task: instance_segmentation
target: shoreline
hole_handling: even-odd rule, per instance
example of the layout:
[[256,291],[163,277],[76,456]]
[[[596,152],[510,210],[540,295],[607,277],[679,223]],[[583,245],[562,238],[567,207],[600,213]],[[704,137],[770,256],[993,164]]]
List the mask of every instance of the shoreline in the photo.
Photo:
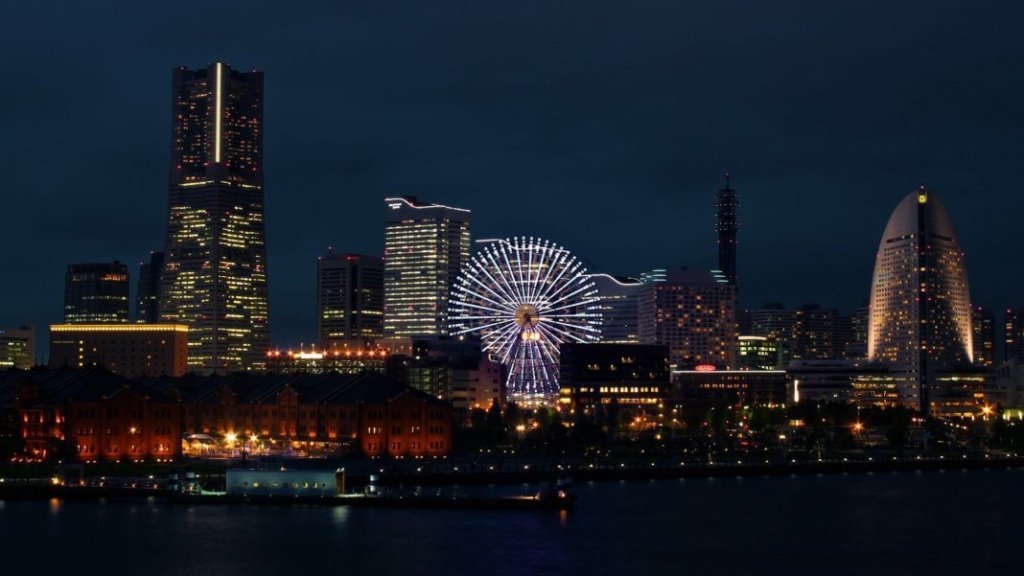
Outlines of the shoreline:
[[[684,464],[673,467],[565,467],[560,475],[570,477],[577,482],[603,482],[795,476],[955,470],[976,470],[1024,468],[1024,457],[920,458],[914,457],[888,460],[833,460],[789,463],[747,464]],[[154,498],[173,500],[177,494],[165,488],[112,486],[78,486],[53,483],[51,479],[9,480],[0,483],[0,500],[51,500],[85,501],[106,499],[133,500]],[[439,473],[389,473],[380,475],[378,485],[385,488],[536,484],[551,483],[559,475],[549,470]],[[369,484],[368,474],[347,476],[346,486],[360,490]],[[318,504],[317,499],[281,497],[274,498],[276,504]],[[226,505],[249,503],[260,503],[230,498],[208,502]]]

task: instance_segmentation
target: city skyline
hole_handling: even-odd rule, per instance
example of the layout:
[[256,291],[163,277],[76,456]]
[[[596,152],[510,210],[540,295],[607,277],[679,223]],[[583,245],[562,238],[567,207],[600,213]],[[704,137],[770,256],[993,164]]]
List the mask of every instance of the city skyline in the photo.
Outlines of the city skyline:
[[[558,39],[533,21],[518,22],[538,40],[538,49],[517,53],[488,42],[498,61],[493,70],[472,56],[459,56],[466,70],[461,76],[434,60],[446,47],[445,26],[468,26],[482,16],[464,15],[416,34],[430,48],[418,59],[401,43],[380,57],[388,64],[429,64],[420,73],[401,65],[398,83],[345,54],[343,49],[371,46],[374,40],[356,35],[303,64],[235,36],[230,43],[169,41],[133,56],[132,83],[117,77],[121,57],[93,63],[111,79],[112,100],[92,94],[61,104],[60,124],[10,120],[5,145],[19,194],[0,224],[14,234],[29,234],[33,241],[22,249],[0,252],[4,265],[27,273],[4,290],[19,306],[0,307],[0,325],[48,324],[60,321],[60,273],[68,262],[122,260],[136,281],[134,263],[163,246],[164,172],[167,160],[166,69],[222,61],[267,72],[268,226],[273,344],[293,343],[315,339],[311,258],[331,245],[344,252],[381,254],[382,234],[373,216],[384,196],[418,194],[435,202],[471,208],[479,237],[531,235],[553,238],[587,261],[591,271],[630,276],[654,267],[714,268],[714,195],[727,169],[743,199],[739,266],[745,306],[780,300],[793,307],[809,301],[850,311],[866,299],[880,222],[895,200],[924,182],[942,195],[958,222],[964,247],[971,258],[973,303],[997,310],[1020,305],[1021,268],[1011,249],[1013,210],[992,212],[991,203],[1005,197],[997,189],[1011,180],[1016,140],[1008,140],[1016,111],[1003,100],[1021,80],[990,73],[1021,47],[1014,35],[995,33],[1012,18],[966,14],[970,27],[932,14],[927,36],[910,26],[866,25],[878,45],[863,52],[849,44],[828,44],[825,55],[849,60],[861,56],[880,70],[853,65],[848,81],[835,78],[817,55],[796,57],[820,78],[795,81],[791,105],[754,77],[712,71],[710,64],[730,61],[735,43],[718,11],[710,10],[714,26],[694,40],[711,49],[708,62],[687,61],[685,46],[657,24],[657,15],[675,14],[670,7],[630,15],[631,28],[604,29],[614,46],[626,47],[630,60],[661,51],[681,59],[695,75],[684,85],[670,79],[672,67],[654,60],[584,94],[554,73],[559,65],[577,65],[586,81],[614,55],[587,56],[585,48],[602,45],[591,37],[550,64]],[[28,119],[38,120],[79,74],[71,69],[61,78],[25,70],[25,84],[12,98]],[[81,133],[95,133],[98,121],[115,137],[69,155],[61,138],[39,139],[62,125]],[[77,183],[20,179],[48,156],[64,158]],[[40,53],[42,42],[12,33],[13,53],[43,64],[75,59],[68,52]],[[357,82],[326,83],[301,73],[325,58],[338,58]],[[431,97],[463,81],[485,92],[514,87],[508,98],[461,96],[456,104]],[[855,88],[815,115],[795,109],[823,87]],[[974,86],[969,92],[941,75],[926,99],[911,88],[952,65]],[[907,112],[900,131],[863,131],[842,118],[849,114],[875,127],[899,111]],[[636,106],[623,93],[632,80],[672,97],[642,97]],[[25,213],[46,214],[56,232],[46,237],[32,234]],[[531,69],[542,84],[510,85],[499,73]],[[527,222],[506,218],[508,199],[534,207]],[[365,18],[406,27],[412,16],[371,11]],[[911,45],[921,45],[889,65],[882,62],[884,47]],[[856,88],[859,82],[876,89],[897,70],[906,77],[877,96]],[[791,44],[775,46],[756,33],[751,41],[784,52],[814,33],[799,29]],[[718,104],[707,98],[745,91],[768,99],[764,105],[733,96]],[[100,37],[78,31],[72,37],[105,54]],[[425,82],[428,88],[404,102],[395,99],[413,82]],[[385,112],[399,112],[402,137],[383,121]],[[334,115],[315,113],[309,101],[341,106]],[[617,145],[593,144],[594,137],[618,133]],[[435,134],[437,149],[424,148],[419,132]],[[102,24],[137,40],[143,37],[119,24]],[[487,28],[499,38],[513,38],[510,26]],[[434,129],[444,119],[455,122],[449,136]],[[964,51],[960,56],[939,45],[938,37]],[[545,16],[564,22],[569,16],[553,8]],[[521,151],[542,144],[550,157]],[[757,120],[751,129],[729,118],[733,116]],[[25,98],[35,90],[44,90],[52,100]],[[815,282],[791,283],[800,274],[814,274]],[[101,175],[119,170],[117,188]],[[144,11],[126,14],[126,23],[146,18]],[[977,92],[995,99],[991,106],[979,103]],[[963,118],[947,118],[945,108],[955,107]],[[206,30],[203,24],[188,25],[194,35]],[[841,41],[859,37],[844,27]],[[330,14],[324,23],[336,23],[344,14]],[[734,65],[749,71],[749,56]],[[509,117],[525,126],[509,131]],[[826,21],[838,22],[840,15],[825,12]],[[610,201],[617,196],[636,200],[626,204]],[[701,122],[690,110],[705,108]],[[354,221],[335,214],[366,215]],[[893,14],[897,24],[911,14]]]

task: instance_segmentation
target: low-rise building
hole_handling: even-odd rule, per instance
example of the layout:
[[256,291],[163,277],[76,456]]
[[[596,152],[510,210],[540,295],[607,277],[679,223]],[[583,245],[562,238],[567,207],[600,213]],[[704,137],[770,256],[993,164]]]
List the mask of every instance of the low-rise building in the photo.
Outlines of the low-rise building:
[[655,406],[664,401],[669,385],[669,346],[657,345],[594,343],[565,343],[560,346],[560,404],[573,411],[592,412],[613,403],[623,408],[634,407]]
[[864,407],[890,407],[899,404],[897,381],[886,364],[861,360],[833,359],[835,360],[795,360],[790,363],[786,371],[790,381],[790,388],[793,402],[852,402]]
[[166,376],[182,376],[187,370],[188,348],[188,326],[172,324],[59,324],[50,326],[50,367],[88,368],[100,366],[127,378]]
[[700,411],[717,405],[740,406],[767,406],[786,405],[788,401],[786,372],[782,370],[720,370],[709,364],[696,366],[694,370],[673,370],[671,374],[672,383],[669,398],[673,404],[681,404],[688,410]]
[[11,368],[28,369],[33,366],[35,355],[35,329],[31,326],[21,326],[13,329],[0,329],[0,370]]
[[81,461],[173,460],[181,453],[181,403],[172,396],[145,388],[138,383],[101,368],[91,368],[86,370],[56,369],[27,371],[18,383],[17,403],[25,457],[36,460],[69,458]]

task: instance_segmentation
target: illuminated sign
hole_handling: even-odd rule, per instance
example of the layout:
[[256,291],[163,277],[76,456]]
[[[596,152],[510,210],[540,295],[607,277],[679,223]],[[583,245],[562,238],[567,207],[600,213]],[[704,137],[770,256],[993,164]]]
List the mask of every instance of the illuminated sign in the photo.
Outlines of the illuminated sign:
[[702,364],[694,367],[694,370],[700,372],[710,372],[718,370],[715,365],[707,364]]

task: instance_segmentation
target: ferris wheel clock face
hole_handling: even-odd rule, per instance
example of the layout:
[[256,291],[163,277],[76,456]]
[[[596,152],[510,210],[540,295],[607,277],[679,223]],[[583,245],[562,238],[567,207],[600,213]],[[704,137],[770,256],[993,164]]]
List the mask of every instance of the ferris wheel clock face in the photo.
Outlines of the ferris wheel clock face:
[[597,290],[586,269],[570,252],[551,242],[530,237],[517,237],[501,240],[489,240],[465,265],[452,292],[449,314],[452,335],[478,335],[484,351],[508,367],[507,391],[517,401],[545,400],[558,393],[559,347],[564,342],[596,342],[600,339],[601,317]]

